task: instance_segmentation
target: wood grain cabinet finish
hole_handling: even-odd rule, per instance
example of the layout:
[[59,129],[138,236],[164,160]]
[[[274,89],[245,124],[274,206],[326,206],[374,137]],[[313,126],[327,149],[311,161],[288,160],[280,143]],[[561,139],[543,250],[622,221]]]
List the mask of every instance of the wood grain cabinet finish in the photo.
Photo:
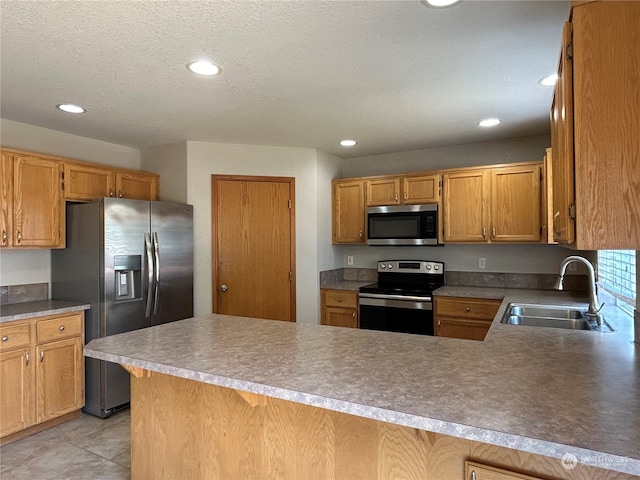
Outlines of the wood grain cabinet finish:
[[145,172],[121,171],[115,171],[115,178],[116,192],[118,197],[125,198],[143,200],[157,200],[159,193],[159,179],[158,175]]
[[35,155],[15,153],[10,151],[2,151],[2,202],[0,220],[2,230],[0,240],[0,247],[21,248],[45,247],[50,248],[64,248],[65,240],[63,232],[64,228],[64,200],[62,194],[62,163]]
[[363,180],[332,180],[332,203],[333,209],[332,244],[362,244],[366,242],[366,229],[365,220],[366,216],[365,201],[365,184]]
[[435,297],[435,335],[439,336],[483,341],[501,304],[501,300],[454,297]]
[[115,174],[112,169],[97,166],[67,162],[64,165],[64,178],[65,182],[64,195],[66,200],[79,201],[90,201],[96,198],[109,197],[114,197]]
[[559,69],[560,79],[556,86],[551,115],[552,131],[555,240],[582,250],[613,249],[640,249],[640,243],[640,114],[640,83],[638,79],[640,60],[638,53],[638,26],[640,22],[640,2],[597,2],[575,5],[572,9],[570,22],[564,28]]
[[440,196],[440,175],[424,175],[402,176],[384,177],[366,180],[367,206],[379,206],[390,205],[435,203],[439,202]]
[[79,411],[84,406],[84,361],[83,356],[84,334],[84,312],[77,312],[5,323],[0,326],[0,438],[5,438],[70,413]]
[[465,480],[544,480],[539,477],[535,477],[500,468],[469,461],[465,461]]
[[321,325],[327,325],[354,328],[358,328],[359,324],[358,305],[358,293],[344,290],[339,290],[321,289]]
[[447,173],[443,175],[444,191],[443,207],[444,243],[536,243],[541,241],[541,193],[542,171],[540,162],[484,169],[475,168]]

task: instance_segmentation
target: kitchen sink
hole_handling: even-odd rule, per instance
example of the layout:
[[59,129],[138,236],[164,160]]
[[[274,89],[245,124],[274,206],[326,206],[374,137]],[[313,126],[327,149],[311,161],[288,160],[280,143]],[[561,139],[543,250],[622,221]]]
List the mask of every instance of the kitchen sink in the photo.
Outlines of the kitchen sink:
[[584,310],[565,306],[558,306],[527,304],[510,304],[507,309],[501,321],[506,324],[539,327],[546,327],[577,330],[584,330],[609,332],[613,330],[609,324],[603,320],[601,326],[598,326],[594,318]]

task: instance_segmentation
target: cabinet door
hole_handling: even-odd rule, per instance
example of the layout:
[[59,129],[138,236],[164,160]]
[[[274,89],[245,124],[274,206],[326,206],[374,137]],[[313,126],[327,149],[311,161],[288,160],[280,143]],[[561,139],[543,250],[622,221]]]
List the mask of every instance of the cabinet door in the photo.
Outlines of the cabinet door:
[[436,203],[440,200],[440,175],[430,175],[426,176],[406,177],[402,179],[402,200],[404,204],[413,204]]
[[124,172],[116,171],[115,176],[117,195],[122,198],[145,200],[157,200],[159,193],[159,180],[157,175],[143,172]]
[[0,352],[0,437],[25,429],[35,423],[35,406],[34,402],[35,382],[33,371],[34,361],[31,347],[25,347],[5,352]]
[[0,243],[0,247],[8,247],[12,246],[12,223],[13,201],[13,156],[7,152],[1,152],[0,157]]
[[37,421],[40,423],[79,409],[84,405],[83,379],[84,375],[82,351],[83,347],[81,337],[69,339],[53,342],[37,346],[36,350],[37,362]]
[[365,215],[366,217],[364,190],[364,181],[333,181],[333,218],[332,241],[334,244],[339,243],[365,243]]
[[67,163],[64,166],[64,198],[67,200],[86,201],[90,201],[94,199],[114,195],[114,171],[111,169],[79,164]]
[[552,224],[554,241],[563,244],[569,244],[575,242],[575,209],[574,162],[573,85],[573,69],[569,46],[572,39],[572,28],[570,23],[566,23],[564,27],[559,68],[559,77],[555,88],[551,111],[551,120],[553,187],[553,205]]
[[508,167],[491,170],[491,199],[490,203],[491,209],[491,242],[539,242],[541,235],[540,210],[541,195],[540,191],[541,177],[541,169],[539,165],[531,165],[527,166]]
[[475,462],[465,461],[465,479],[470,480],[542,480],[538,477],[534,477],[514,472],[509,470],[481,464]]
[[436,320],[435,331],[436,336],[474,340],[478,340],[483,341],[491,325],[491,321],[483,320],[460,319],[449,317],[442,317],[438,316]]
[[61,163],[33,156],[16,155],[13,166],[14,172],[14,189],[13,243],[13,247],[64,247],[64,237],[61,233],[64,216],[64,203],[61,192]]
[[380,179],[370,180],[366,182],[367,202],[367,206],[378,206],[399,204],[401,203],[400,194],[400,179],[396,177],[389,177]]
[[326,307],[324,310],[324,316],[321,324],[326,325],[353,328],[358,328],[358,313],[357,309],[352,309],[332,307]]
[[487,232],[488,224],[488,209],[486,205],[486,192],[488,188],[487,174],[483,169],[474,171],[444,174],[444,199],[443,204],[444,222],[444,242],[488,242]]

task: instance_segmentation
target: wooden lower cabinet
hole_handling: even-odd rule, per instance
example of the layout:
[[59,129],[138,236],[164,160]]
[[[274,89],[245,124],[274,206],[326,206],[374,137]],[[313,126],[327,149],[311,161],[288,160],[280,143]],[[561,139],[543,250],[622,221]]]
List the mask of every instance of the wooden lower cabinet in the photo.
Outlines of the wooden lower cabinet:
[[501,300],[454,297],[435,297],[435,335],[439,336],[483,341],[501,304]]
[[5,323],[0,325],[0,438],[4,444],[10,435],[17,435],[26,430],[80,410],[84,405],[84,362],[83,355],[84,333],[84,312],[77,312]]
[[494,467],[474,462],[465,461],[465,479],[468,480],[543,480],[538,477],[534,477],[527,475],[517,473],[512,471]]
[[359,324],[358,305],[358,293],[344,290],[337,290],[321,289],[321,325],[327,325],[354,328],[358,328]]

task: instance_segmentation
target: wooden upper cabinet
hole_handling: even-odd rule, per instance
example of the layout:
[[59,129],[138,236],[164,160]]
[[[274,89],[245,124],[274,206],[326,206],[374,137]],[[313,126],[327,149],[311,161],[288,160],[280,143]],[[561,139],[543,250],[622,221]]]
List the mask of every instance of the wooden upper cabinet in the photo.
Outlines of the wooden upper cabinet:
[[400,181],[400,177],[383,177],[385,178],[374,179],[366,181],[367,206],[397,205],[401,203]]
[[332,241],[334,244],[339,243],[365,243],[366,239],[365,220],[366,216],[365,201],[365,188],[364,181],[360,180],[333,180],[332,185],[333,225],[332,226]]
[[542,172],[540,165],[526,165],[528,166],[508,167],[491,170],[491,199],[490,203],[491,211],[491,242],[539,242],[541,237],[541,214],[540,209]]
[[484,170],[472,170],[443,174],[443,187],[444,191],[443,206],[444,242],[484,242],[488,241],[487,230],[489,223],[489,214],[486,202],[488,197],[489,181],[488,172]]
[[64,200],[62,196],[61,176],[62,166],[59,162],[28,155],[15,155],[13,165],[13,192],[12,247],[64,247],[65,238],[62,232],[64,225]]
[[571,49],[572,25],[568,22],[564,25],[558,73],[559,77],[555,88],[551,111],[552,165],[553,176],[552,227],[554,241],[563,244],[569,244],[575,242],[575,210],[574,167],[573,122],[573,82],[572,78],[573,72]]
[[115,175],[113,169],[83,164],[64,163],[64,197],[66,200],[83,201],[90,201],[96,198],[100,198],[110,196],[114,196],[114,180]]
[[440,175],[434,175],[407,176],[397,177],[384,177],[366,180],[367,206],[399,205],[400,204],[416,204],[435,203],[439,202],[440,196]]
[[541,163],[481,169],[470,169],[444,174],[444,198],[443,202],[444,224],[444,241],[449,243],[492,242],[539,242],[541,237],[540,211],[541,207]]
[[116,171],[115,176],[116,194],[118,197],[143,200],[157,200],[159,195],[159,176],[155,174],[145,172],[121,171]]
[[13,205],[13,159],[12,154],[2,151],[0,153],[0,248],[12,246],[12,227]]
[[[571,23],[566,26],[563,36],[560,70],[561,78],[556,87],[552,116],[552,140],[553,156],[555,237],[558,242],[567,243],[580,250],[615,249],[640,249],[640,113],[640,83],[638,79],[640,60],[638,53],[638,26],[640,22],[640,2],[593,2],[577,5],[572,8]],[[575,208],[571,202],[571,175],[575,175]]]

